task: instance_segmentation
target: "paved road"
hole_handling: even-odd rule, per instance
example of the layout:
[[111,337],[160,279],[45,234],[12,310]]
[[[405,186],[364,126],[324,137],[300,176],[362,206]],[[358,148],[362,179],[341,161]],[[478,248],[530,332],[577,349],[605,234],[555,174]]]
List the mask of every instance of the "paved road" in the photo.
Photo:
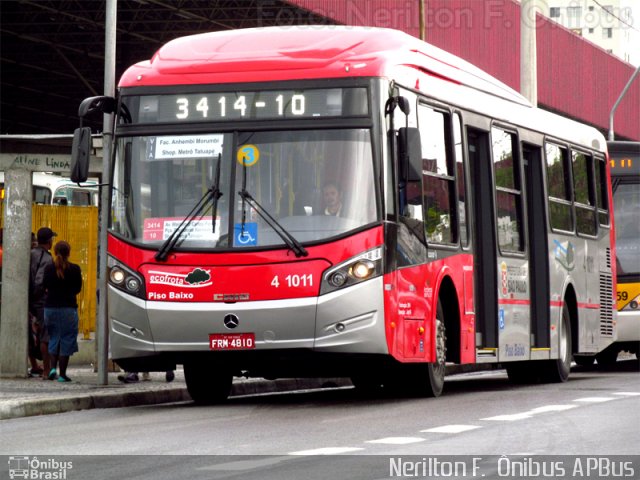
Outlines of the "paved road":
[[[393,457],[462,455],[523,457],[545,455],[637,455],[640,439],[640,378],[635,361],[619,362],[616,369],[608,371],[575,369],[568,383],[557,385],[512,386],[503,371],[485,372],[455,376],[447,380],[445,396],[437,399],[393,398],[362,398],[352,388],[232,398],[225,406],[201,407],[188,402],[152,406],[85,411],[2,421],[0,432],[0,454],[60,458],[67,455],[115,455],[95,460],[89,477],[85,471],[82,478],[126,478],[139,471],[141,478],[269,478],[313,478],[312,471],[328,473],[327,469],[340,468],[333,478],[389,478],[389,460]],[[76,472],[81,473],[85,460],[76,460]],[[101,476],[105,471],[118,472],[125,476]],[[495,472],[495,458],[490,465],[483,472]],[[120,455],[142,455],[134,461]],[[169,455],[208,455],[201,457],[174,457]],[[327,460],[324,454],[340,455]],[[382,467],[380,474],[368,475]]]

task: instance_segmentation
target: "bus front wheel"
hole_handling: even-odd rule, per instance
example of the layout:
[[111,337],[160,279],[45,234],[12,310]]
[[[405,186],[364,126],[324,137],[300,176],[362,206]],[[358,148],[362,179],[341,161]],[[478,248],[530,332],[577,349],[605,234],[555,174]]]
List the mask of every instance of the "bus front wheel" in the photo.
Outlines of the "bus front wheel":
[[435,362],[427,364],[426,368],[427,372],[426,387],[424,391],[424,395],[430,397],[437,397],[441,395],[444,387],[446,368],[446,333],[444,313],[440,299],[437,305],[437,309],[435,323],[435,331],[436,355]]
[[436,357],[434,362],[421,365],[418,366],[421,373],[413,382],[407,382],[407,385],[412,385],[411,392],[423,397],[440,397],[444,388],[444,379],[446,371],[447,355],[447,333],[444,322],[444,311],[439,299],[436,314],[435,335],[436,349]]
[[206,362],[190,362],[184,364],[184,374],[188,392],[195,403],[200,404],[214,404],[224,402],[228,397],[231,391],[233,375],[224,371],[217,371],[215,366]]

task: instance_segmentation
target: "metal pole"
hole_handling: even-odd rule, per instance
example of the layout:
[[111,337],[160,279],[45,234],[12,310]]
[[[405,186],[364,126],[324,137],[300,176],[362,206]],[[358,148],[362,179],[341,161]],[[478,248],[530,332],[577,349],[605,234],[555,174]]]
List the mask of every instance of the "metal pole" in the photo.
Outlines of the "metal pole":
[[615,140],[614,129],[614,115],[616,110],[625,94],[626,94],[632,83],[640,71],[640,66],[638,66],[622,91],[620,95],[614,104],[610,113],[609,120],[609,125],[608,140],[611,141]]
[[426,39],[425,18],[425,6],[424,4],[425,0],[419,0],[419,17],[420,39],[423,41],[427,40]]
[[521,43],[520,56],[520,71],[521,93],[525,97],[535,106],[537,106],[537,61],[536,38],[536,10],[537,12],[536,0],[522,0],[520,4]]
[[[98,385],[108,385],[108,352],[109,332],[107,292],[107,230],[109,214],[108,208],[110,188],[106,186],[101,188],[100,207],[99,261],[99,306],[97,331],[98,353]],[[116,43],[117,0],[107,0],[106,5],[105,32],[105,55],[104,94],[108,96],[115,96],[115,65]],[[112,125],[112,114],[105,114],[103,122],[103,152],[102,175],[101,183],[108,183],[110,173],[111,145],[113,136]]]

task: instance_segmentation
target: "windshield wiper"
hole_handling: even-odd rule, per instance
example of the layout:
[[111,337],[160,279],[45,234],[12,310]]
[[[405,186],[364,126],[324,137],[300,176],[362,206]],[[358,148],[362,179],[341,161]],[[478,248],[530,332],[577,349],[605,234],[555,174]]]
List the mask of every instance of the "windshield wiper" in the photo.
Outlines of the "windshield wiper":
[[[290,250],[292,250],[297,258],[308,256],[308,252],[296,238],[294,237],[271,216],[265,208],[255,199],[251,195],[246,189],[246,160],[243,156],[243,174],[242,189],[238,193],[244,202],[247,202],[251,207],[255,209],[258,214],[278,235],[284,242]],[[243,235],[246,221],[246,212],[243,204],[243,211],[241,229],[241,235]]]
[[254,208],[260,217],[265,220],[285,243],[289,249],[293,251],[296,257],[304,257],[308,256],[308,252],[296,238],[294,237],[271,216],[251,195],[246,189],[244,189],[238,192],[242,199],[247,202],[250,206]]
[[209,188],[183,220],[162,245],[154,257],[158,261],[165,261],[169,253],[177,244],[188,225],[197,217],[201,216],[203,211],[210,201],[212,201],[212,221],[213,225],[212,229],[215,233],[215,225],[218,199],[223,195],[219,189],[221,153],[218,157],[216,172],[213,185]]
[[218,157],[215,175],[214,178],[214,182],[212,186],[212,194],[213,198],[212,209],[212,233],[215,233],[215,229],[217,214],[218,199],[223,195],[219,190],[220,176],[221,152],[218,156]]

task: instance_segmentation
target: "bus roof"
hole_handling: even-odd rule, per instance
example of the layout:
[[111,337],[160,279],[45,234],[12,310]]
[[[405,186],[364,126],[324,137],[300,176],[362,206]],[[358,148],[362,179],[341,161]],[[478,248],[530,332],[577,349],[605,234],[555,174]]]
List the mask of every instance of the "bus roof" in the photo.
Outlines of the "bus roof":
[[120,79],[119,87],[268,81],[302,79],[390,76],[396,66],[406,66],[528,106],[528,101],[517,92],[475,66],[443,50],[398,30],[383,28],[343,26],[295,26],[255,28],[206,33],[178,38],[161,47],[150,60],[141,62],[129,68]]
[[465,60],[398,30],[384,28],[341,26],[296,26],[255,28],[206,33],[178,38],[161,47],[150,60],[141,62],[129,68],[120,79],[119,87],[129,87],[242,83],[312,79],[330,79],[360,77],[379,77],[393,79],[410,88],[417,82],[416,88],[435,97],[442,95],[457,106],[479,112],[490,112],[494,118],[541,132],[561,132],[564,139],[603,152],[606,148],[605,138],[595,128],[532,106],[521,94]]

